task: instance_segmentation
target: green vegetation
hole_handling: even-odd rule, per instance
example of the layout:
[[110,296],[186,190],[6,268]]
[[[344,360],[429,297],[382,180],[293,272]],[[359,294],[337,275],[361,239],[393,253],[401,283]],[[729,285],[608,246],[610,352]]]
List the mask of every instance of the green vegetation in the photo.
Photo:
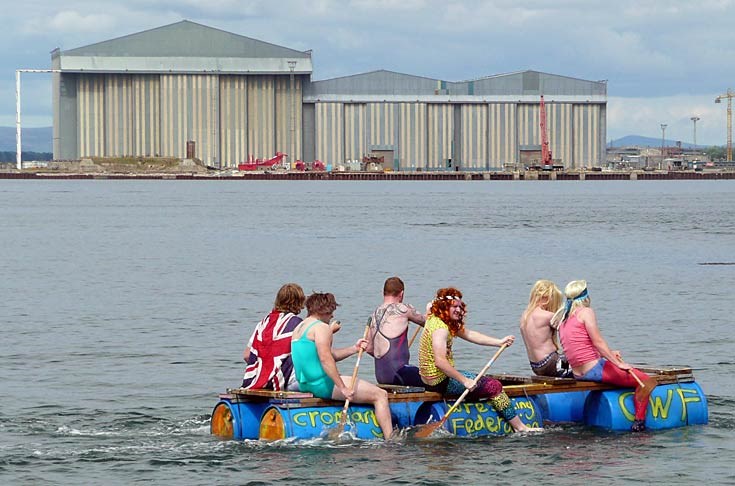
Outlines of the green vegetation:
[[712,161],[725,160],[727,157],[727,150],[726,146],[711,146],[703,150]]
[[[48,161],[53,160],[53,154],[45,152],[34,152],[30,151],[28,152],[24,151],[22,154],[22,159],[25,161],[31,160],[42,161]],[[16,162],[16,152],[4,151],[0,151],[0,162]]]

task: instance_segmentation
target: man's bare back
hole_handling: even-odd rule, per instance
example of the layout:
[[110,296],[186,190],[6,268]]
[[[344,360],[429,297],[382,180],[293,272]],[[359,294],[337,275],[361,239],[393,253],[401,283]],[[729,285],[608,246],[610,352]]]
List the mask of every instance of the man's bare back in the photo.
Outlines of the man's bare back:
[[529,361],[534,362],[540,361],[546,357],[551,353],[557,350],[553,340],[553,330],[550,325],[551,320],[553,313],[536,306],[530,313],[522,315],[520,323],[520,329],[526,348],[529,359]]

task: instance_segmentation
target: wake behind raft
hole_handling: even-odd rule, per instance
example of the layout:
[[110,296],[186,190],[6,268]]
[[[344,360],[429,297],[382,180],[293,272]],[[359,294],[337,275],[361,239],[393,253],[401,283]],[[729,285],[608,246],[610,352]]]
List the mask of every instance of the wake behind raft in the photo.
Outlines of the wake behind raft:
[[[615,431],[629,431],[634,418],[634,389],[618,388],[610,385],[567,378],[531,377],[503,374],[492,376],[501,382],[523,423],[532,427],[541,427],[545,424],[574,423]],[[211,419],[211,433],[224,439],[251,440],[313,439],[319,437],[339,423],[343,402],[315,398],[309,393],[238,389],[229,389],[214,407]],[[694,378],[691,368],[652,368],[635,366],[655,378],[658,384],[650,396],[646,420],[647,429],[656,430],[708,423],[708,409],[706,397]],[[444,399],[437,393],[425,391],[421,388],[379,385],[388,391],[394,427],[401,429],[438,421],[444,416],[454,401],[451,397]],[[487,402],[461,403],[442,427],[451,434],[463,437],[500,436],[512,433],[513,429]],[[357,438],[367,440],[383,439],[372,406],[350,405],[348,412],[349,432]]]

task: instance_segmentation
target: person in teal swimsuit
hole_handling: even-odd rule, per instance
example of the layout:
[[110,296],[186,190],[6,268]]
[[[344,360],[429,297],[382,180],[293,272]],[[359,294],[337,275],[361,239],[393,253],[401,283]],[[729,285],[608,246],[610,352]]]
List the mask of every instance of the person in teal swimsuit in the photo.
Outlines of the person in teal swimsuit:
[[291,347],[294,370],[301,391],[311,392],[314,396],[325,399],[344,400],[349,399],[352,403],[372,405],[379,425],[385,439],[390,439],[393,430],[387,392],[373,384],[358,378],[353,388],[351,376],[341,376],[335,363],[357,353],[360,348],[365,349],[367,341],[361,338],[353,346],[337,349],[332,348],[333,340],[333,331],[328,323],[338,305],[332,293],[314,293],[306,299],[307,317],[294,329]]

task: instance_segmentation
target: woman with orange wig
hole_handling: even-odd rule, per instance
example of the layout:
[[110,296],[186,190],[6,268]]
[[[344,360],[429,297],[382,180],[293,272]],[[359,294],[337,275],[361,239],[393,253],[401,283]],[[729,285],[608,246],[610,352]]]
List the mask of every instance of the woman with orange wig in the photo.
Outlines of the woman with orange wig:
[[461,395],[466,388],[471,390],[467,397],[467,401],[476,401],[481,398],[486,398],[500,416],[508,422],[516,432],[536,430],[525,425],[516,414],[515,410],[508,396],[503,390],[500,382],[487,376],[481,377],[473,388],[474,375],[469,372],[457,370],[454,366],[454,358],[452,350],[452,341],[455,336],[479,345],[500,347],[513,344],[515,338],[512,334],[499,339],[466,328],[464,321],[466,313],[466,306],[462,299],[462,294],[456,287],[438,289],[435,299],[430,304],[429,316],[425,323],[419,346],[419,369],[422,380],[427,390],[454,396]]

